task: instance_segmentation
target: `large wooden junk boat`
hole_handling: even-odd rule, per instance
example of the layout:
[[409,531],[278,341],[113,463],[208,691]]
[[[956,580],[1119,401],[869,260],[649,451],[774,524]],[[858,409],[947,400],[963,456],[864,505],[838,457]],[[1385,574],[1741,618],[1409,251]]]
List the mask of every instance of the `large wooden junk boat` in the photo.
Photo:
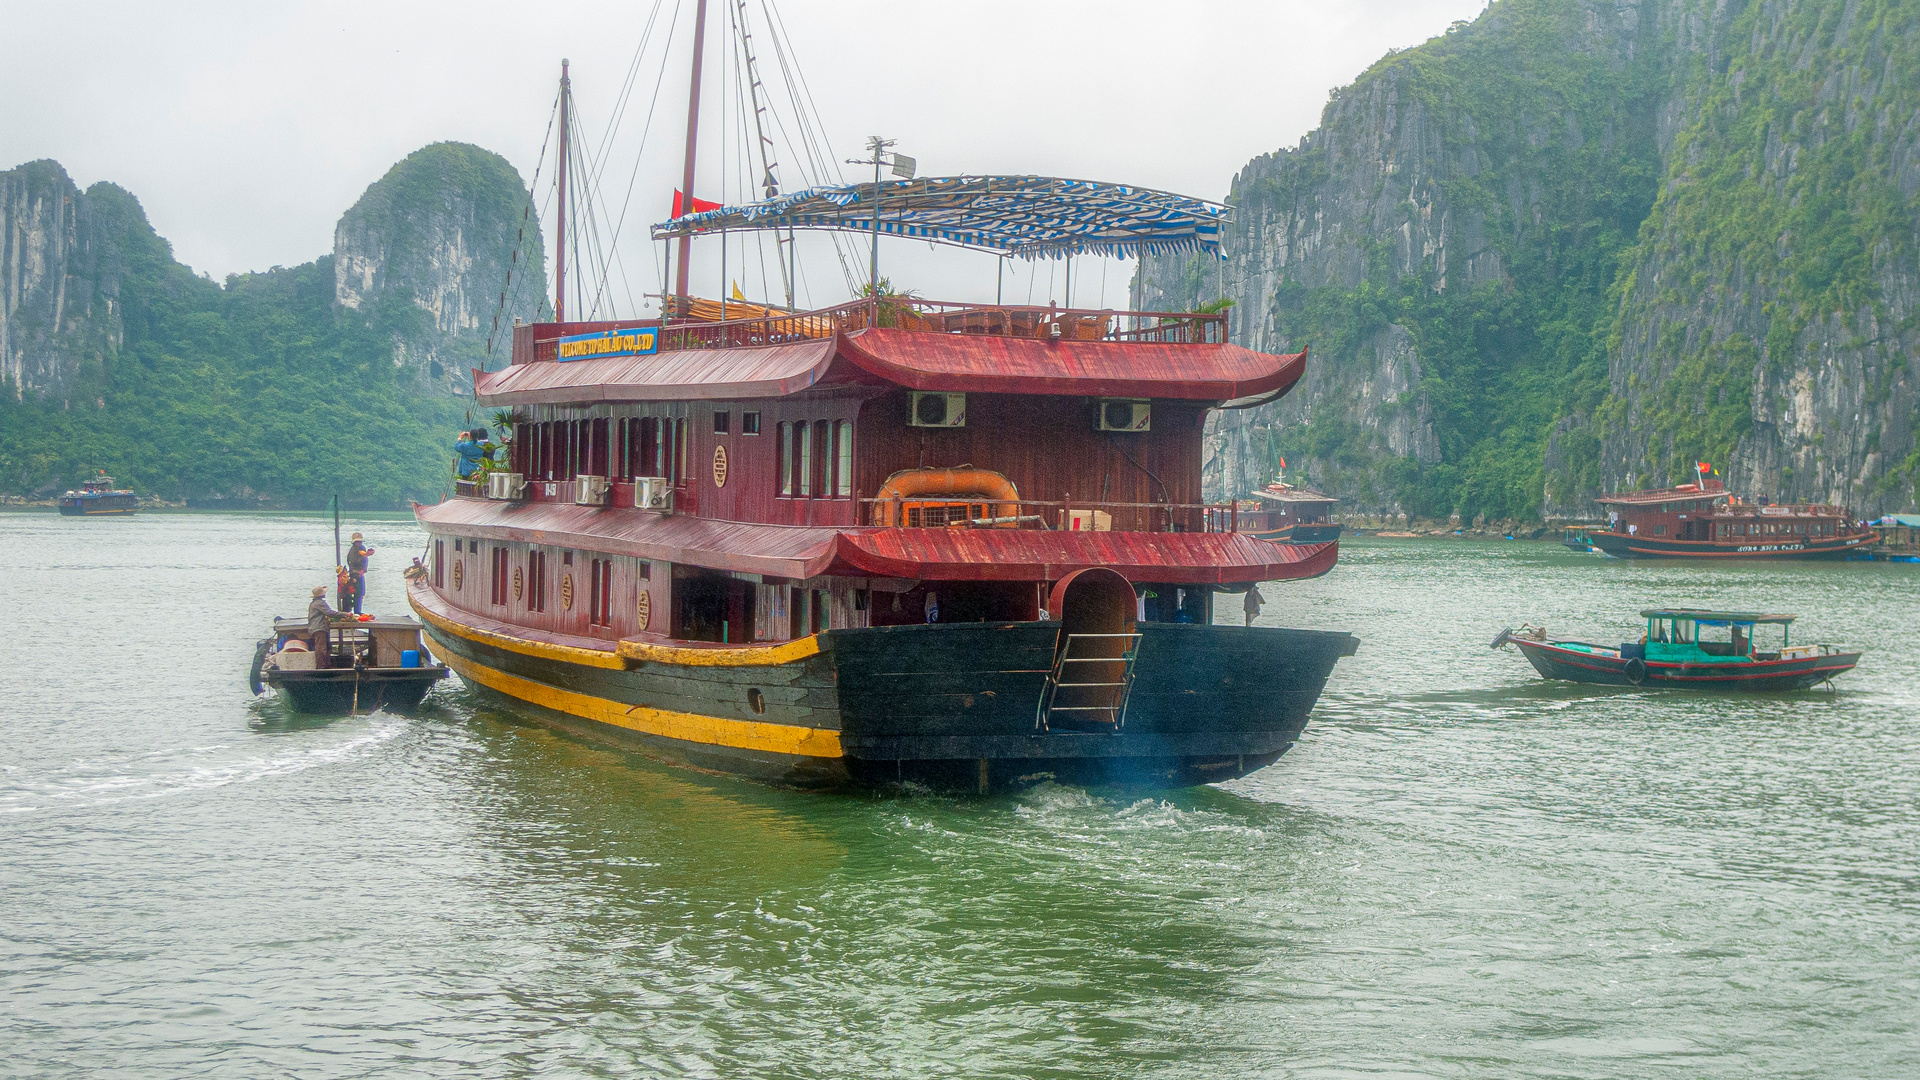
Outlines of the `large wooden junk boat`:
[[[1303,375],[1306,354],[1263,355],[1229,343],[1221,315],[931,301],[886,293],[877,265],[881,232],[1025,258],[1216,249],[1221,206],[1139,188],[1034,176],[881,179],[881,166],[910,177],[913,164],[872,140],[874,182],[780,194],[750,205],[699,204],[653,230],[677,255],[662,319],[567,322],[566,247],[557,259],[555,322],[515,326],[509,366],[474,376],[477,403],[502,411],[511,451],[442,503],[415,508],[428,537],[427,572],[408,592],[439,657],[469,684],[520,702],[557,727],[625,741],[666,760],[798,786],[907,783],[984,792],[1043,780],[1175,787],[1239,777],[1273,762],[1296,741],[1336,661],[1357,649],[1348,633],[1211,625],[1215,594],[1327,573],[1338,557],[1336,544],[1278,545],[1210,526],[1201,491],[1201,426],[1209,409],[1275,400]],[[865,297],[805,313],[689,295],[691,238],[758,231],[788,243],[801,229],[869,233],[874,247]],[[690,106],[683,191],[693,191],[697,106]],[[560,160],[567,161],[567,81],[562,74]]]
[[1616,494],[1595,500],[1610,511],[1608,525],[1587,528],[1585,537],[1593,547],[1612,556],[1638,558],[1790,559],[1833,558],[1878,542],[1875,531],[1856,522],[1847,508],[1815,504],[1779,505],[1744,501],[1726,490],[1721,480],[1703,474],[1696,483]]
[[1281,543],[1315,543],[1338,540],[1342,531],[1341,523],[1331,521],[1331,512],[1340,500],[1313,489],[1288,483],[1281,478],[1252,493],[1258,509],[1235,509],[1232,514],[1235,527],[1260,539]]

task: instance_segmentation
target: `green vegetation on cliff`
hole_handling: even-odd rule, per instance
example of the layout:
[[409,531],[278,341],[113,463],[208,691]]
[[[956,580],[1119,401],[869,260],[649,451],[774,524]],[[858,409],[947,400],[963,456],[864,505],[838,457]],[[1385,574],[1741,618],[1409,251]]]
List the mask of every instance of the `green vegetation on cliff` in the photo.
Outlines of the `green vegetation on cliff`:
[[[122,332],[118,348],[70,373],[60,397],[0,384],[0,493],[46,496],[102,468],[139,492],[225,505],[319,506],[337,491],[350,506],[391,507],[438,498],[449,486],[453,432],[486,419],[466,396],[449,396],[405,346],[438,342],[447,366],[480,361],[486,334],[439,335],[410,290],[426,258],[417,232],[435,205],[448,206],[447,188],[416,182],[447,167],[472,169],[477,155],[498,164],[468,187],[490,193],[466,216],[512,238],[526,191],[507,163],[476,148],[440,143],[408,158],[407,182],[396,189],[374,188],[385,253],[378,293],[354,311],[337,303],[333,255],[297,267],[229,277],[224,288],[174,261],[170,246],[150,226],[136,198],[111,183],[87,190],[93,243],[114,251],[116,306]],[[545,288],[536,262],[533,289]]]
[[1912,507],[1919,468],[1920,380],[1907,361],[1920,347],[1920,215],[1920,0],[1638,0],[1498,0],[1477,20],[1379,62],[1332,98],[1319,129],[1299,146],[1254,160],[1235,184],[1226,274],[1194,262],[1143,269],[1143,281],[1186,306],[1223,292],[1236,301],[1236,334],[1270,346],[1313,349],[1315,371],[1295,395],[1218,437],[1235,442],[1218,482],[1245,490],[1282,454],[1354,505],[1434,517],[1524,518],[1589,510],[1597,492],[1685,480],[1697,458],[1715,461],[1748,493],[1851,502],[1863,510]]

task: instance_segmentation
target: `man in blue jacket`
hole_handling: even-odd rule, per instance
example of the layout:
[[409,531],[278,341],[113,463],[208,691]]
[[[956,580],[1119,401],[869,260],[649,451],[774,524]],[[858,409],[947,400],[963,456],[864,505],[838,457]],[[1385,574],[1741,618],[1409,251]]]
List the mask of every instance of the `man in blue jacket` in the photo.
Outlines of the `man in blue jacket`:
[[454,447],[459,457],[457,468],[457,477],[462,480],[473,480],[479,475],[486,452],[476,434],[484,439],[484,432],[474,431],[462,431]]

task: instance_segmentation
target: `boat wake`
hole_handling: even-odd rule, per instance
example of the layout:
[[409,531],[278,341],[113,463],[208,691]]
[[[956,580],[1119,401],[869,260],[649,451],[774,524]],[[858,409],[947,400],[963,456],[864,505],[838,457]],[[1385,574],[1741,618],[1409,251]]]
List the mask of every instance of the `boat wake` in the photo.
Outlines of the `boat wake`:
[[21,814],[56,809],[96,807],[124,802],[155,799],[295,774],[360,758],[403,732],[408,726],[405,718],[375,714],[369,726],[354,731],[339,742],[279,753],[235,758],[227,756],[235,747],[228,743],[158,750],[118,760],[81,759],[45,776],[23,778],[0,773],[0,814]]

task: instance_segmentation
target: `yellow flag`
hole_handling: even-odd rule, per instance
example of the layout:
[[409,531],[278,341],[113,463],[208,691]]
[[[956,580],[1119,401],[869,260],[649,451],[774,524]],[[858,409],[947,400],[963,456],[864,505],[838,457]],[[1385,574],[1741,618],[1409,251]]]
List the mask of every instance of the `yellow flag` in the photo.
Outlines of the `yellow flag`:
[[736,280],[732,285],[732,299],[745,302],[747,298],[743,294]]

